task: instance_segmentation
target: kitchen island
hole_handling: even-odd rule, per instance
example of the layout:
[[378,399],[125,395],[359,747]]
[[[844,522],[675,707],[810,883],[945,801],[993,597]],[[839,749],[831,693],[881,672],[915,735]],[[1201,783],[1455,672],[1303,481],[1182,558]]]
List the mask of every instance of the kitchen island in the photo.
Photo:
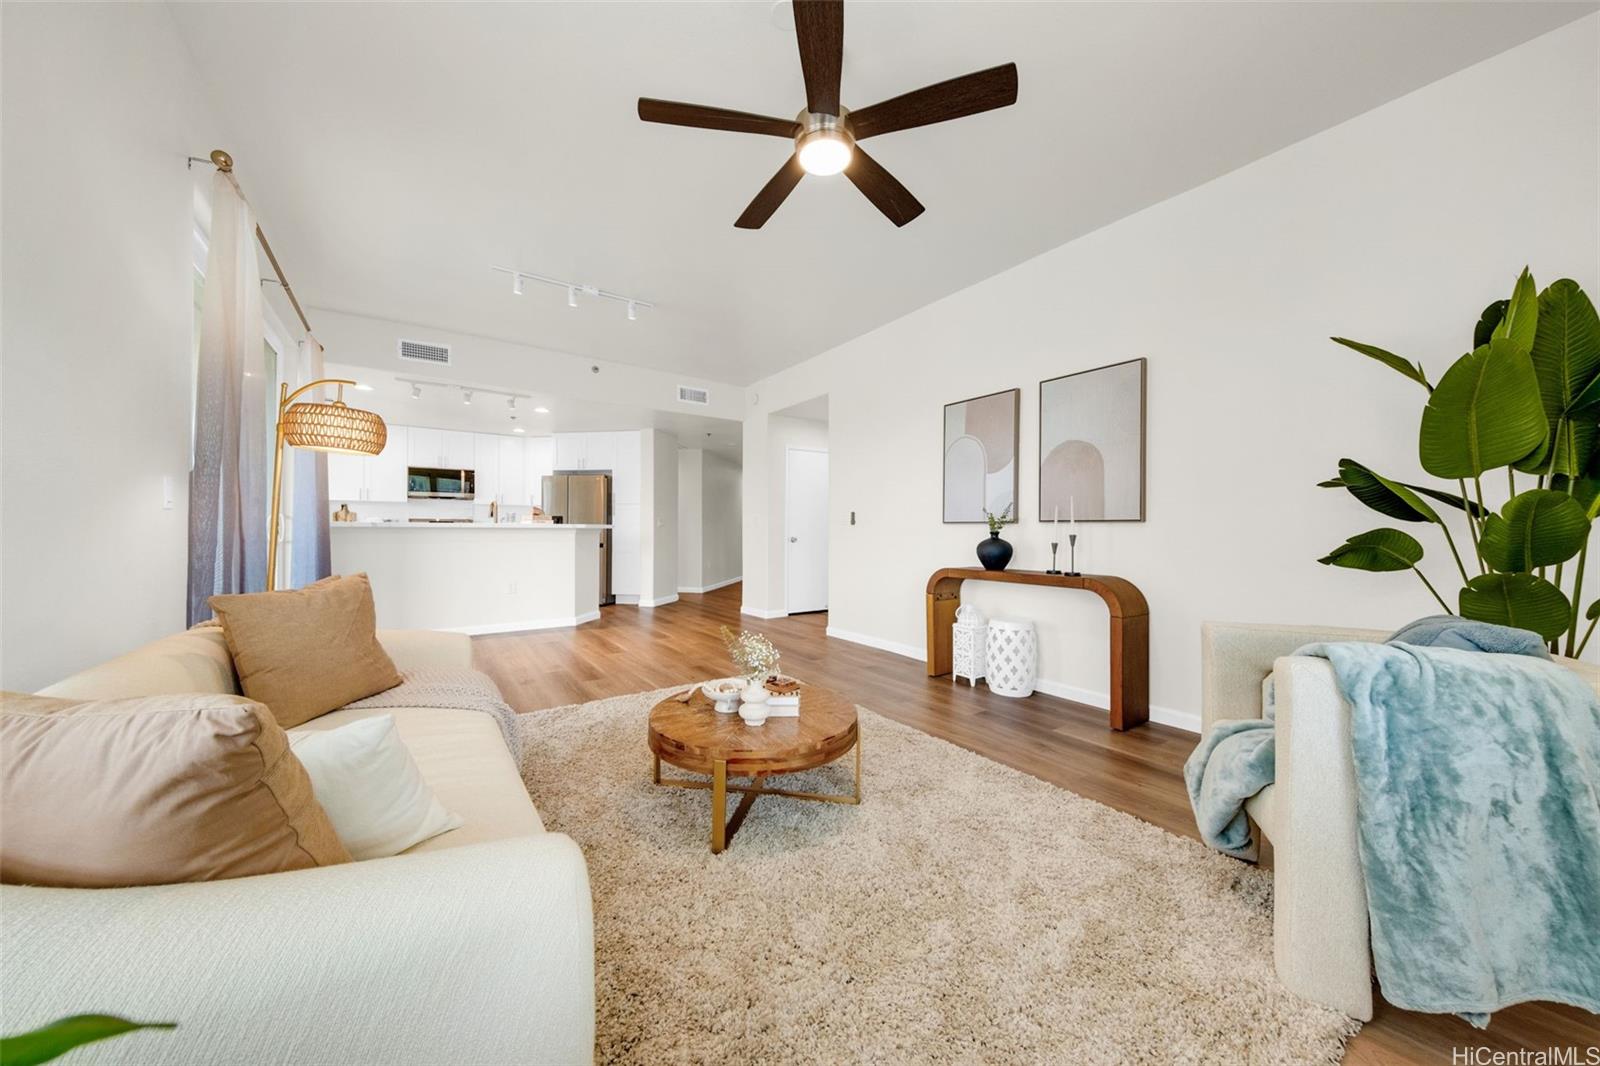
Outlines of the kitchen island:
[[599,618],[601,539],[610,526],[586,524],[476,523],[333,523],[330,534],[333,573],[340,574],[366,573],[371,581],[379,627],[438,629],[477,635],[579,625]]

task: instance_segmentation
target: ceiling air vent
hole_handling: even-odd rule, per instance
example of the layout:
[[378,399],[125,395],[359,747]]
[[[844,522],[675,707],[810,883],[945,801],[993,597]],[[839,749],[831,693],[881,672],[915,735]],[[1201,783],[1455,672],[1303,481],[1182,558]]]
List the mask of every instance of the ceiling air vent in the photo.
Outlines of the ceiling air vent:
[[680,402],[699,405],[709,405],[709,391],[702,388],[680,385],[677,388],[677,398]]
[[398,343],[399,358],[403,360],[426,363],[434,365],[451,365],[450,346],[438,345],[402,339]]

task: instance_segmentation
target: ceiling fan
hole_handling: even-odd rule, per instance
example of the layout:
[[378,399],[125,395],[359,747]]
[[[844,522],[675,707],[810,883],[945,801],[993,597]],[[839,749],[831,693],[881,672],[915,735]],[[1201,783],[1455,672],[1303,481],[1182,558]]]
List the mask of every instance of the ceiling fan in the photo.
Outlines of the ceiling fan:
[[922,214],[924,206],[893,176],[857,144],[869,137],[958,118],[1014,104],[1017,97],[1017,67],[1012,62],[942,82],[853,111],[840,105],[843,34],[843,0],[793,0],[793,13],[808,104],[794,120],[652,98],[638,100],[638,116],[648,122],[793,138],[796,151],[760,191],[734,224],[741,229],[760,229],[806,174],[821,176],[843,173],[898,228]]

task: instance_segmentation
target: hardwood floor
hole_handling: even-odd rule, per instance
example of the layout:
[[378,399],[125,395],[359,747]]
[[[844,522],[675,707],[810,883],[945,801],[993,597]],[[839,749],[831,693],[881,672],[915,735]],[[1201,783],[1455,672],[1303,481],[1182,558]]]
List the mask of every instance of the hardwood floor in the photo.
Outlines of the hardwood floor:
[[[926,676],[922,662],[824,636],[827,616],[818,613],[765,621],[740,615],[741,588],[736,584],[705,595],[683,595],[677,603],[651,610],[624,606],[603,608],[601,620],[578,628],[481,637],[473,640],[477,664],[494,678],[515,710],[527,712],[727,675],[731,671],[718,633],[721,624],[765,633],[780,650],[785,671],[851,695],[860,705],[1184,836],[1197,836],[1181,777],[1182,764],[1196,743],[1195,735],[1153,723],[1122,734],[1106,729],[1106,711],[1042,695],[1016,700]],[[1496,1014],[1489,1030],[1481,1032],[1454,1017],[1408,1013],[1380,1001],[1376,1016],[1350,1044],[1345,1062],[1359,1066],[1382,1063],[1451,1063],[1452,1048],[1513,1052],[1577,1046],[1580,1064],[1588,1048],[1600,1044],[1600,1019],[1574,1008],[1532,1003]]]

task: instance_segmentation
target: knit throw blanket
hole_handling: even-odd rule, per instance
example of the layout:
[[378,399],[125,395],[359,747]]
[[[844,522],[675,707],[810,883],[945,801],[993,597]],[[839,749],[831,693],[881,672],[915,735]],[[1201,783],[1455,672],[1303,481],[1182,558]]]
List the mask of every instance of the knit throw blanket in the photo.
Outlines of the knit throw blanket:
[[505,703],[496,685],[487,675],[469,668],[433,668],[403,671],[401,684],[369,697],[347,704],[350,709],[387,709],[409,707],[456,709],[480,712],[492,716],[499,726],[508,749],[520,765],[522,753],[519,732],[516,726],[516,712]]

